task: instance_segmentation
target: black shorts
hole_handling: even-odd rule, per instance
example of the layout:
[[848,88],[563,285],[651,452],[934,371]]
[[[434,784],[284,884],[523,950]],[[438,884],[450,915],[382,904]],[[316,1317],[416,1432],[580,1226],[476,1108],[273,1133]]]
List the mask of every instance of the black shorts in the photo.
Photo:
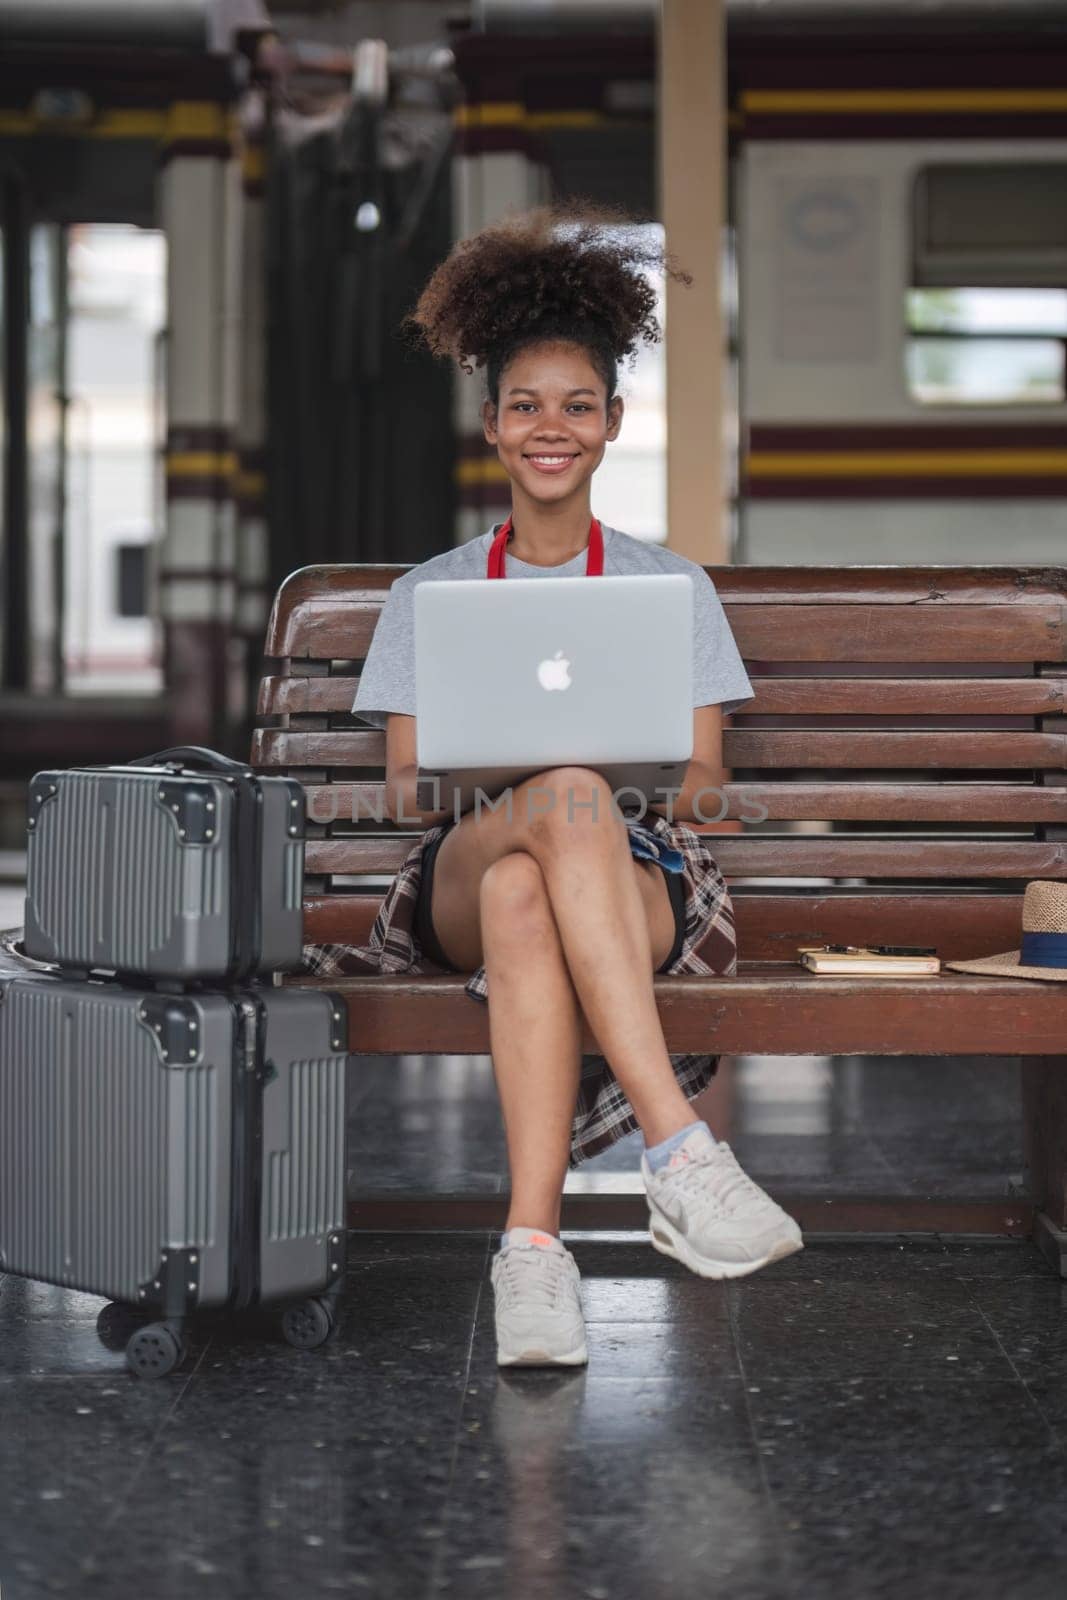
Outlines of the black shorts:
[[[420,887],[414,910],[413,929],[416,938],[425,956],[436,965],[450,971],[458,971],[447,958],[438,940],[432,924],[431,901],[435,861],[437,852],[450,830],[446,829],[424,849],[422,856]],[[660,973],[667,972],[681,953],[685,935],[685,895],[682,874],[661,868],[664,873],[675,921],[675,937],[672,949],[659,969]]]

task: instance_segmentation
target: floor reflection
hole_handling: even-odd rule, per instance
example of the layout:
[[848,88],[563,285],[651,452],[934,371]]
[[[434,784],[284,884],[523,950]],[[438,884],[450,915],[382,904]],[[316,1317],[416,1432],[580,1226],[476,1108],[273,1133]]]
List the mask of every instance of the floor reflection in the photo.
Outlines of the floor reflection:
[[[693,1108],[735,1149],[746,1170],[767,1187],[811,1194],[923,1195],[938,1198],[997,1199],[1016,1192],[1022,1173],[1019,1061],[1014,1058],[814,1057],[724,1057],[717,1078]],[[358,1057],[349,1063],[352,1193],[365,1196],[389,1194],[493,1194],[507,1188],[506,1150],[491,1065],[488,1057],[422,1056],[403,1058]],[[629,1135],[568,1177],[570,1191],[620,1188],[625,1174],[636,1187],[643,1140],[639,1132]]]

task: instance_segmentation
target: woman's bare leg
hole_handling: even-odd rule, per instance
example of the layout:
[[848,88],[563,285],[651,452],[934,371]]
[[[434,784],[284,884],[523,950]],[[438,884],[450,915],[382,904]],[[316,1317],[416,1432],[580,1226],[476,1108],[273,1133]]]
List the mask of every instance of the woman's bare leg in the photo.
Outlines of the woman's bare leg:
[[[669,898],[658,867],[650,873],[632,859],[623,822],[612,807],[610,785],[590,768],[557,768],[515,786],[510,819],[505,809],[466,814],[444,839],[436,861],[432,910],[434,925],[446,955],[462,970],[471,970],[483,961],[480,886],[490,865],[521,850],[534,858],[543,876],[567,966],[578,1000],[603,1052],[629,1100],[648,1143],[657,1143],[694,1119],[674,1076],[655,1005],[652,977],[674,938]],[[508,1052],[521,1047],[504,1020],[498,1029],[499,1049]]]
[[525,1226],[559,1234],[561,1193],[568,1163],[581,1060],[581,1017],[540,866],[529,854],[518,852],[501,857],[485,871],[480,888],[481,923],[491,998],[489,1013],[492,1057],[507,1139],[511,1192],[506,1227]]

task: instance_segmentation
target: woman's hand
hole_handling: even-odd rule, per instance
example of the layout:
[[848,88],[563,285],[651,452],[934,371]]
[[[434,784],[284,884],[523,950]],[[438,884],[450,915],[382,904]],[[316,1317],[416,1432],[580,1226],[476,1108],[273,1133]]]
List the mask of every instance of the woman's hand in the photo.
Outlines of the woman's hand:
[[[722,705],[716,704],[694,708],[693,753],[680,790],[669,807],[667,801],[650,803],[649,810],[679,822],[720,820],[724,813],[725,797],[722,792],[724,780],[722,757]],[[694,811],[693,800],[699,795],[700,812]],[[715,792],[701,794],[706,790]]]
[[426,828],[450,819],[452,815],[451,808],[433,812],[420,811],[416,803],[416,790],[418,767],[416,756],[416,720],[414,716],[389,712],[386,731],[386,813],[392,821],[402,824],[420,823]]

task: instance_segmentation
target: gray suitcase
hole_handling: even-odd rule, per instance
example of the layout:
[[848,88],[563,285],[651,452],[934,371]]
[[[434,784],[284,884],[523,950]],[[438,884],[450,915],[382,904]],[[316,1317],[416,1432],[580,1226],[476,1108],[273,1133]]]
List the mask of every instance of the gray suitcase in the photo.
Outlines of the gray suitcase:
[[83,976],[96,969],[180,982],[239,983],[256,975],[298,967],[302,950],[302,890],[304,855],[304,796],[299,782],[282,777],[257,777],[247,766],[208,750],[183,746],[131,765],[38,772],[30,785],[24,944],[27,955]]
[[108,1297],[160,1319],[130,1324],[127,1362],[141,1376],[161,1375],[184,1359],[184,1321],[200,1309],[238,1311],[269,1304],[279,1306],[282,1334],[291,1344],[309,1349],[330,1336],[345,1263],[345,1007],[342,999],[323,990],[278,987],[176,995],[131,990],[112,980],[83,981],[17,968],[8,954],[0,964],[0,1271]]

